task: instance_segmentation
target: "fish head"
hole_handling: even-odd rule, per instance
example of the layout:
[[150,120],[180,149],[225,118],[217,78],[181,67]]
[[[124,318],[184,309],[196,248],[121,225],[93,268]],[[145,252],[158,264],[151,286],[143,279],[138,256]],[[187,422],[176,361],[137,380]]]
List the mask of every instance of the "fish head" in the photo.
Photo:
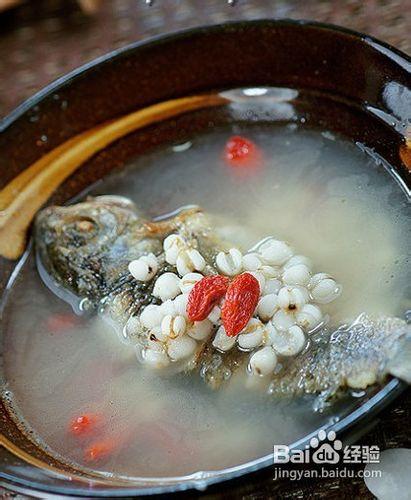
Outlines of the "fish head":
[[135,205],[127,199],[119,196],[99,196],[73,205],[60,207],[56,206],[45,207],[37,216],[35,223],[35,238],[37,266],[41,277],[47,286],[60,297],[71,303],[76,310],[83,299],[88,299],[87,303],[96,306],[103,300],[104,304],[110,303],[112,309],[128,310],[131,303],[140,303],[149,291],[136,281],[129,272],[128,266],[131,261],[145,255],[152,253],[160,260],[159,272],[167,267],[164,257],[163,242],[165,237],[172,233],[180,234],[188,241],[194,240],[200,247],[206,260],[210,260],[218,242],[210,233],[206,215],[197,207],[184,207],[175,213],[155,220],[149,220],[139,217]]
[[37,215],[35,223],[35,238],[37,261],[42,268],[53,280],[79,297],[99,298],[126,267],[133,242],[131,227],[139,222],[135,205],[126,198],[115,196],[100,196],[69,206],[48,206]]

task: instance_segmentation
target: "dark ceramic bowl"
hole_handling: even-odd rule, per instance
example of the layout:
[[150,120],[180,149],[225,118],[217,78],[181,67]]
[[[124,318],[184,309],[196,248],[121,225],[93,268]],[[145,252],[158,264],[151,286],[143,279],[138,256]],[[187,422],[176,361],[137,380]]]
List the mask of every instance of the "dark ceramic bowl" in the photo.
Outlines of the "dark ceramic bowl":
[[[24,103],[0,124],[0,188],[40,157],[71,137],[106,121],[158,102],[205,92],[244,87],[268,86],[298,89],[298,96],[292,102],[297,117],[304,118],[307,127],[318,127],[338,133],[352,141],[362,143],[380,157],[405,185],[410,181],[410,164],[405,142],[406,131],[410,123],[410,59],[393,48],[371,38],[343,29],[314,23],[264,20],[249,22],[240,22],[196,29],[155,39],[119,50],[99,59],[60,79]],[[0,403],[0,428],[6,448],[0,452],[0,478],[5,485],[21,491],[31,491],[43,496],[45,492],[86,496],[115,496],[177,491],[192,488],[202,489],[213,483],[228,480],[268,467],[272,462],[272,455],[228,470],[201,473],[175,481],[124,483],[84,476],[49,456],[18,429],[4,406]],[[91,158],[54,193],[51,202],[64,203],[109,172],[120,168],[132,158],[142,154],[167,141],[182,141],[192,134],[206,130],[210,123],[223,123],[231,119],[223,109],[205,109],[194,114],[164,121],[128,135]],[[332,426],[343,437],[354,439],[373,415],[401,392],[405,386],[393,378],[383,387],[377,388]],[[3,291],[16,264],[2,259],[0,263],[0,286]],[[301,435],[301,440],[293,446],[303,446],[308,438]]]

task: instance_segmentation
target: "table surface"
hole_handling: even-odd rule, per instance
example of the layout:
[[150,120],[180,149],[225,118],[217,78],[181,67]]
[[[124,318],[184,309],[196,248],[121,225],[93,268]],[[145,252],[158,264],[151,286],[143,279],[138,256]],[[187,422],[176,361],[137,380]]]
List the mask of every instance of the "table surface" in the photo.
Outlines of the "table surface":
[[[74,0],[35,0],[0,15],[0,117],[4,116],[25,99],[51,81],[84,63],[114,49],[149,36],[193,26],[239,19],[251,19],[269,17],[316,20],[341,25],[370,34],[407,52],[411,53],[411,38],[409,34],[411,23],[411,0],[324,1],[308,0],[303,2],[298,0],[239,0],[232,5],[223,0],[154,0],[150,7],[145,0],[124,0],[102,1],[98,10],[94,16],[84,15]],[[288,480],[274,481],[271,473],[264,473],[251,480],[247,479],[239,482],[231,490],[224,489],[224,498],[301,498],[305,497],[349,499],[356,498],[372,498],[362,479],[324,479],[292,481]],[[411,407],[411,390],[409,389],[379,416],[377,425],[361,439],[360,444],[377,445],[382,449],[400,447],[411,447],[410,419]],[[204,493],[207,498],[221,496],[222,486]],[[0,494],[5,498],[13,494],[0,490]]]

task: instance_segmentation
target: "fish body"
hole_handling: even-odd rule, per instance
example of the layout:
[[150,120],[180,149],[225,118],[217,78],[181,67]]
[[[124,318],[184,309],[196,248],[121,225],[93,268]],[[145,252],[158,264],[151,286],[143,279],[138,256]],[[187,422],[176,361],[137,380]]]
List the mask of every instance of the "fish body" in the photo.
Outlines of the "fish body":
[[[397,355],[400,342],[411,344],[411,326],[401,319],[383,316],[375,318],[363,313],[353,323],[339,327],[335,330],[321,331],[311,337],[311,345],[291,362],[287,364],[273,379],[270,386],[270,392],[277,394],[287,394],[298,395],[310,393],[326,392],[333,395],[341,388],[363,389],[377,382],[381,382],[390,370],[390,364],[398,366],[394,361]],[[408,373],[411,369],[411,358],[408,358]],[[407,361],[404,359],[404,368]]]
[[[138,282],[129,274],[128,263],[151,252],[157,257],[159,264],[158,275],[167,271],[176,272],[176,268],[166,262],[162,242],[170,234],[180,234],[191,246],[200,250],[206,262],[205,274],[216,274],[215,257],[219,251],[228,249],[230,245],[219,237],[212,229],[209,219],[200,209],[191,207],[180,211],[171,217],[152,222],[140,216],[135,205],[128,199],[116,196],[101,196],[71,206],[46,208],[37,215],[35,226],[35,238],[37,257],[45,271],[59,286],[67,289],[79,299],[87,299],[122,330],[130,317],[137,317],[146,305],[157,303],[158,299],[152,295],[153,282]],[[308,347],[296,357],[281,360],[281,369],[273,375],[269,384],[269,391],[274,394],[296,396],[309,393],[326,393],[328,398],[347,387],[362,389],[377,382],[381,382],[389,372],[411,380],[410,342],[411,338],[410,326],[403,320],[396,318],[372,318],[363,313],[350,325],[320,331],[311,335]],[[238,369],[247,365],[247,354],[236,349],[225,353],[217,352],[209,341],[201,345],[194,359],[186,368],[190,370],[196,369],[208,385],[214,388],[219,387]],[[150,339],[142,331],[138,343],[148,343]]]

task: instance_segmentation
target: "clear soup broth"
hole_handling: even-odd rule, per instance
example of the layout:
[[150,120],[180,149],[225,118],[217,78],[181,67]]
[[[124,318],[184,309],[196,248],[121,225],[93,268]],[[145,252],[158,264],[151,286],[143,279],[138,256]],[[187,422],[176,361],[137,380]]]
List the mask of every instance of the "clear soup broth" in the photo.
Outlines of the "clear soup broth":
[[[120,342],[115,332],[100,319],[79,317],[72,313],[70,306],[53,295],[38,276],[31,254],[18,273],[9,294],[3,317],[5,389],[17,416],[47,449],[79,467],[86,467],[105,473],[130,477],[180,476],[203,470],[213,470],[234,466],[271,453],[273,444],[292,443],[336,418],[333,412],[315,413],[312,408],[312,397],[283,402],[257,390],[245,390],[241,375],[219,391],[212,391],[194,374],[164,378],[139,367],[132,349]],[[401,187],[388,171],[357,147],[329,133],[304,129],[294,125],[227,126],[193,138],[188,143],[164,147],[143,157],[95,186],[91,193],[119,194],[132,198],[147,217],[156,217],[190,204],[199,205],[212,216],[216,227],[246,250],[268,234],[290,242],[298,253],[310,256],[316,268],[334,275],[343,288],[342,296],[324,308],[336,325],[352,320],[363,312],[402,316],[407,308],[407,244],[409,236],[407,199]],[[258,169],[234,169],[222,158],[225,143],[233,133],[244,135],[254,141],[262,153]],[[74,436],[67,430],[71,419],[85,413],[95,415],[104,443],[110,450],[104,460],[89,464],[84,457],[84,450],[97,440],[94,435]]]

